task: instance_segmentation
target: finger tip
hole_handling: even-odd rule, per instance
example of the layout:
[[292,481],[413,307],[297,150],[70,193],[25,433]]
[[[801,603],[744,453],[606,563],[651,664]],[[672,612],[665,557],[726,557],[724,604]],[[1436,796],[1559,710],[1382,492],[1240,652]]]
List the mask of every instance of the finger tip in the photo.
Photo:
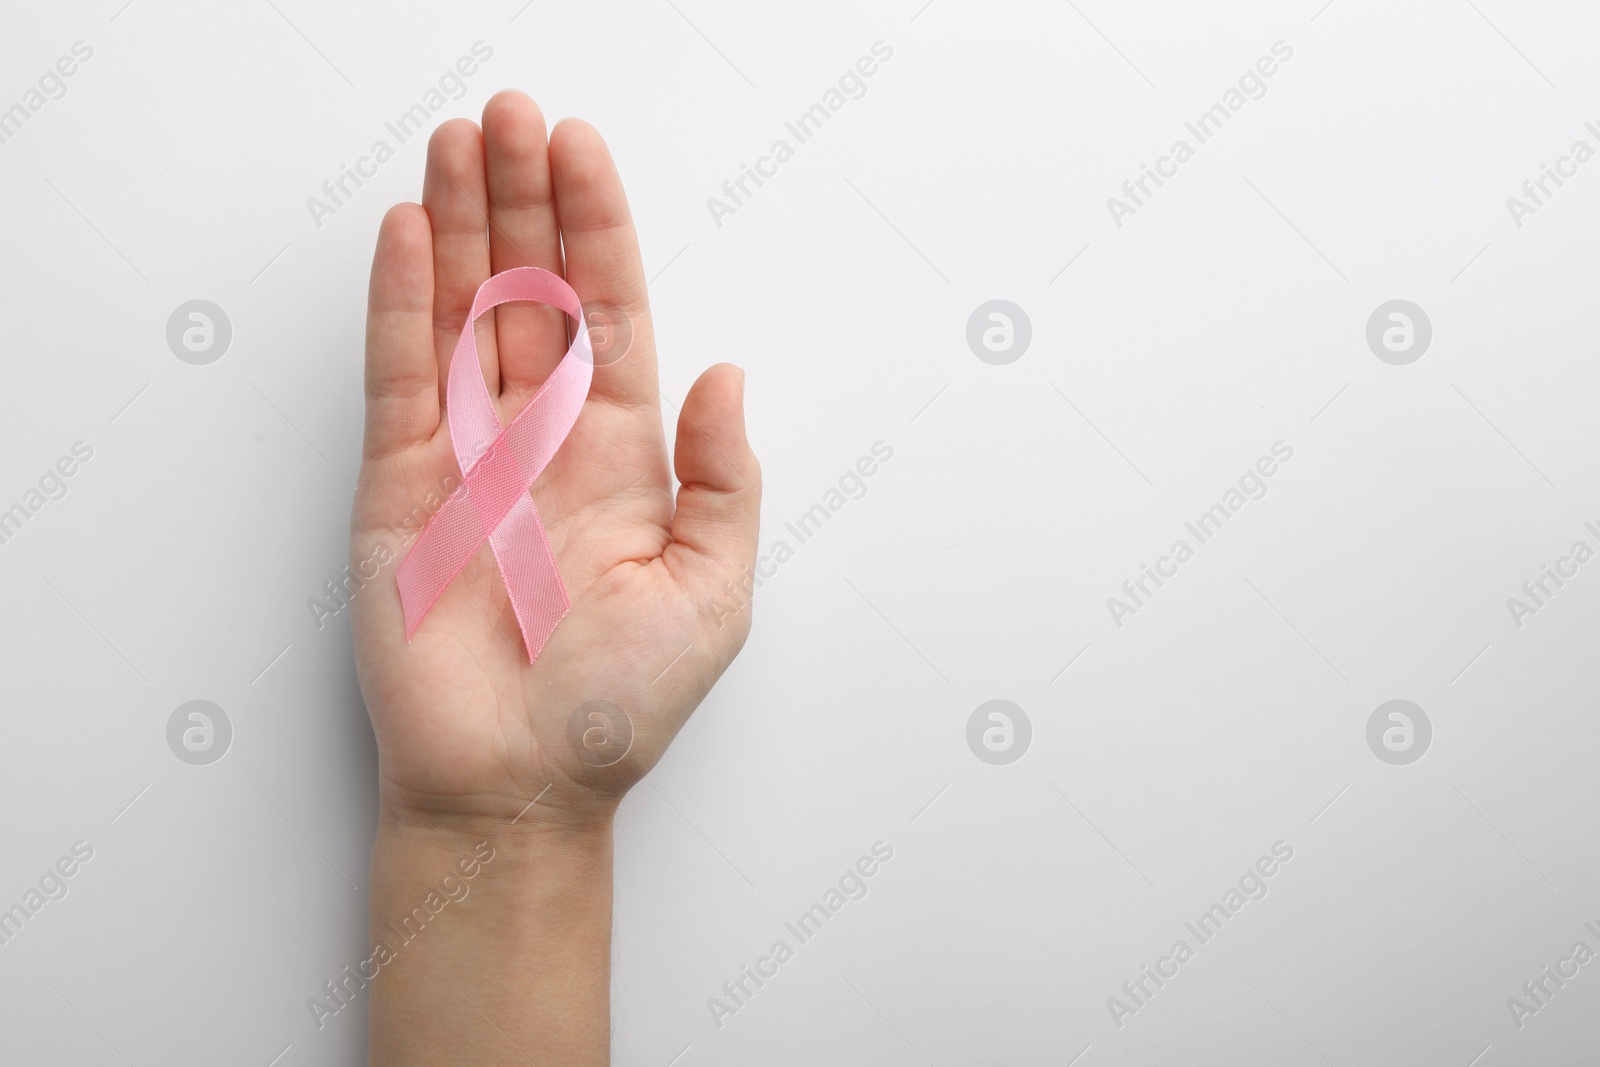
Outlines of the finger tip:
[[401,287],[409,291],[419,285],[431,285],[431,279],[417,279],[418,271],[430,264],[432,247],[431,222],[425,209],[420,203],[400,202],[388,209],[380,225],[372,269],[373,284],[384,283],[391,287]]
[[475,147],[481,144],[482,132],[478,124],[464,117],[456,117],[447,120],[435,128],[429,139],[428,152],[430,159],[444,160],[448,161],[455,157],[458,149]]
[[714,375],[718,380],[725,381],[736,386],[742,394],[746,373],[744,367],[731,362],[720,362],[707,369],[702,376],[708,378]]
[[719,422],[742,420],[745,374],[743,368],[733,363],[723,362],[707,368],[692,386],[683,408],[694,420],[713,419]]
[[583,119],[566,116],[555,124],[550,133],[550,143],[553,160],[569,171],[581,174],[586,167],[610,167],[610,152],[605,140],[595,127]]
[[502,136],[523,129],[537,129],[542,139],[544,135],[546,122],[542,111],[534,99],[521,90],[512,88],[499,91],[487,101],[483,109],[482,126],[486,137]]
[[386,212],[381,223],[381,230],[391,231],[399,235],[406,235],[418,222],[426,226],[427,220],[426,212],[420,203],[409,201],[402,201],[391,206]]
[[532,98],[524,91],[515,87],[510,87],[498,91],[491,96],[485,106],[486,112],[492,107],[499,106],[524,100],[533,103]]
[[559,120],[552,129],[552,137],[557,132],[561,133],[564,138],[592,135],[598,139],[599,135],[595,127],[583,119],[573,116],[567,116]]

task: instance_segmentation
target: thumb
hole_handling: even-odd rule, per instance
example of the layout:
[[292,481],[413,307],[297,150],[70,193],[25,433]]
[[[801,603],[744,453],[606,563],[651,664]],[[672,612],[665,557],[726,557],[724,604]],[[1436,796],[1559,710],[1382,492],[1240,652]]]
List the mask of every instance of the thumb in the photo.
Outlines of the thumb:
[[745,434],[743,406],[745,374],[741,368],[724,362],[707,369],[692,386],[680,410],[674,454],[675,471],[680,485],[672,528],[673,540],[727,573],[738,573],[754,565],[757,546],[762,473]]

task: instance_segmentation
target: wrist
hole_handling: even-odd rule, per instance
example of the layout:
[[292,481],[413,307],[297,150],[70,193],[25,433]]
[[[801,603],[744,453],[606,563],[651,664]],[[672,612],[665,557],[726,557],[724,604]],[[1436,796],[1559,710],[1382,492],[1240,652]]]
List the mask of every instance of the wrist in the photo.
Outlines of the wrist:
[[466,841],[473,844],[486,838],[537,844],[541,847],[568,847],[586,839],[609,837],[620,796],[597,795],[566,782],[554,782],[526,794],[491,792],[445,796],[414,791],[380,775],[378,834],[445,845]]
[[580,820],[521,817],[486,815],[480,812],[419,810],[383,801],[371,867],[370,928],[373,956],[360,973],[372,981],[369,1048],[372,1064],[500,1063],[557,1062],[579,1067],[604,1064],[608,1026],[608,973],[612,883],[611,816]]
[[398,809],[382,803],[374,846],[373,893],[436,881],[451,873],[459,880],[473,879],[485,871],[491,876],[479,881],[498,887],[492,895],[502,904],[513,906],[527,898],[551,899],[575,891],[583,895],[602,887],[608,898],[613,847],[611,816],[574,823],[563,819],[507,818]]

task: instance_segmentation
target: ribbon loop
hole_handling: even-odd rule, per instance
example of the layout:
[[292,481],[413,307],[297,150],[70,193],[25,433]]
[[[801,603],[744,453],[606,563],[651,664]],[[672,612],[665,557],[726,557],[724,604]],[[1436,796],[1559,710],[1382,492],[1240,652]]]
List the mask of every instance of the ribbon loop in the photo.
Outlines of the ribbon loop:
[[[451,358],[447,382],[447,412],[453,448],[462,473],[462,484],[431,519],[396,572],[408,643],[426,614],[487,539],[491,545],[522,633],[530,663],[534,661],[570,605],[529,488],[573,429],[592,381],[593,355],[583,311],[575,292],[561,277],[539,268],[522,266],[493,276],[480,286]],[[502,303],[531,300],[556,306],[576,320],[577,328],[567,353],[525,408],[503,428],[479,365],[474,323],[481,315]]]

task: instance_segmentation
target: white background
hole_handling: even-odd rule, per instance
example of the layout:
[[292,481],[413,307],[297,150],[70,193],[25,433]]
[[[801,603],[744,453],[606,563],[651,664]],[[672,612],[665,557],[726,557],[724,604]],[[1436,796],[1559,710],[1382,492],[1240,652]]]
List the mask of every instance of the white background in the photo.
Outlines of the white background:
[[[494,55],[437,117],[472,116],[497,88],[524,88],[552,119],[581,114],[607,135],[628,187],[651,277],[665,395],[676,404],[704,365],[728,358],[749,368],[749,426],[766,475],[765,547],[880,439],[895,455],[761,591],[751,643],[619,817],[614,990],[618,1064],[1499,1065],[1589,1063],[1600,1053],[1600,961],[1589,965],[1519,1030],[1505,1002],[1600,924],[1593,641],[1600,563],[1590,563],[1519,629],[1505,602],[1600,519],[1593,318],[1600,163],[1592,161],[1518,228],[1505,202],[1600,120],[1599,16],[1583,5],[1474,0],[1129,5],[825,0],[779,8],[718,2],[375,4],[113,0],[11,8],[0,36],[1,108],[81,39],[94,55],[0,152],[6,388],[0,391],[0,508],[12,506],[80,439],[95,455],[0,551],[4,691],[0,908],[13,904],[78,839],[95,855],[0,953],[0,1059],[7,1063],[303,1065],[364,1063],[364,1002],[316,1028],[305,1000],[366,950],[365,888],[375,795],[373,743],[352,670],[347,612],[319,632],[305,602],[341,570],[360,428],[362,327],[369,252],[386,207],[419,196],[425,144],[418,136],[319,228],[305,204],[480,39]],[[1138,614],[1116,627],[1105,603],[1278,440],[1295,456]],[[715,1026],[708,1001],[879,839],[895,858],[733,1017]],[[1295,858],[1137,1014],[1114,1024],[1107,1002],[1280,839]],[[759,193],[718,227],[705,203],[881,39],[894,56]],[[1294,57],[1120,229],[1105,204],[1280,40]],[[189,767],[166,747],[168,715],[196,697],[224,707],[236,734],[220,763]],[[219,363],[191,367],[166,347],[168,314],[195,297],[224,307],[235,335]],[[1396,297],[1425,308],[1435,336],[1421,361],[1391,367],[1366,347],[1367,316]],[[1421,762],[1391,767],[1367,748],[1367,718],[1393,697],[1425,708],[1435,737]],[[1019,763],[991,767],[967,749],[967,716],[996,697],[1026,710],[1034,739]],[[980,362],[964,338],[974,308],[999,297],[1027,310],[1034,341],[1010,366]]]

